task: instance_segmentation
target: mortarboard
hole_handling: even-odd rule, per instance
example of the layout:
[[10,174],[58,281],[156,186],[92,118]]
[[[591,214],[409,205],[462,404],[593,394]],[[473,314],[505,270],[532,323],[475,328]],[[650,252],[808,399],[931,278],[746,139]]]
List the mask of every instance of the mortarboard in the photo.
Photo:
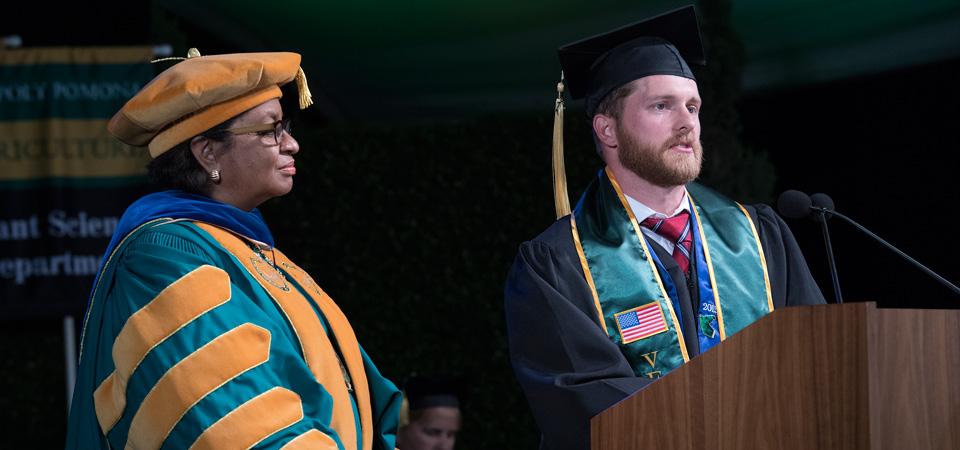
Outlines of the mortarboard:
[[555,203],[558,218],[570,212],[563,166],[562,124],[564,107],[562,97],[565,87],[569,89],[572,100],[585,98],[585,110],[589,118],[594,115],[598,106],[605,97],[617,88],[637,79],[653,75],[672,75],[695,79],[687,63],[706,64],[694,7],[689,5],[623,27],[562,46],[557,50],[563,72],[563,78],[558,86],[558,96],[555,109],[554,146],[553,150]]
[[229,54],[202,56],[194,49],[190,49],[188,57],[162,72],[143,88],[116,113],[108,124],[107,130],[121,141],[134,146],[148,146],[151,157],[155,158],[175,146],[207,130],[268,100],[282,97],[280,87],[295,80],[299,91],[301,110],[312,103],[305,76],[300,66],[300,54],[286,52]]
[[401,409],[401,426],[409,423],[409,412],[432,407],[449,407],[460,408],[460,390],[457,383],[449,379],[434,377],[414,376],[405,383],[403,391],[404,399]]
[[647,76],[664,74],[696,79],[686,63],[705,64],[705,60],[695,10],[692,5],[684,7],[595,36],[562,46],[557,50],[567,87],[573,99],[585,98],[587,116],[592,116],[597,106],[604,97],[617,88],[629,82]]

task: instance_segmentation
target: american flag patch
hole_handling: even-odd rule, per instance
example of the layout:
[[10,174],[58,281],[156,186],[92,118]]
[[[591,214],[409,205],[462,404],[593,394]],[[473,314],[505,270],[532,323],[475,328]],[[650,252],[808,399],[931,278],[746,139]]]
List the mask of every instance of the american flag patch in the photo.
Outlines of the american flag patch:
[[615,314],[615,316],[621,336],[623,344],[627,344],[668,330],[662,310],[657,302],[652,302],[630,310]]

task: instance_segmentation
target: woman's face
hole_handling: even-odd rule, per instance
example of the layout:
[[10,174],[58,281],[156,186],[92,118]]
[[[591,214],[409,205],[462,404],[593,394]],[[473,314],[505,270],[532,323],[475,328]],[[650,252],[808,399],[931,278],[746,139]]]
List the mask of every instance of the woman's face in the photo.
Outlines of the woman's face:
[[[275,139],[275,133],[272,129],[265,131],[230,135],[222,142],[218,142],[214,152],[221,179],[219,184],[214,185],[211,197],[245,210],[250,210],[271,198],[287,194],[292,189],[295,172],[294,156],[299,150],[298,142],[289,134],[282,132],[278,143]],[[230,125],[230,129],[276,123],[283,119],[283,112],[278,99],[272,99],[242,114]]]

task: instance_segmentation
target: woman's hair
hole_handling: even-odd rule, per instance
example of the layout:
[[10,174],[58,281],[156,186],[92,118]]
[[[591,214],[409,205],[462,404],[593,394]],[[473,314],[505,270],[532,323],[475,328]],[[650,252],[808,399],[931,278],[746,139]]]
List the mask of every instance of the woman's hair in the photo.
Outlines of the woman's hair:
[[[150,161],[147,166],[150,182],[160,189],[178,189],[193,194],[208,195],[210,186],[209,175],[199,163],[193,154],[190,145],[192,138],[179,144]],[[236,116],[208,130],[200,135],[212,140],[225,143],[229,146],[232,134],[218,132],[229,128],[236,119]]]

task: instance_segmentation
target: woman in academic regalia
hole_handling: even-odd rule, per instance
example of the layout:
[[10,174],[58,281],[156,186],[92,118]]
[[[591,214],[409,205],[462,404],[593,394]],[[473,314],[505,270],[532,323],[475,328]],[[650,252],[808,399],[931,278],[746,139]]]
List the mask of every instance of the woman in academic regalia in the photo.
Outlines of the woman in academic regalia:
[[382,377],[362,348],[345,316],[309,275],[274,247],[273,238],[256,207],[265,201],[290,192],[296,171],[293,157],[300,151],[280,103],[281,86],[295,80],[303,109],[311,103],[298,53],[254,53],[202,56],[192,49],[192,55],[163,72],[131,99],[111,120],[107,130],[124,143],[148,147],[153,159],[148,168],[153,179],[170,190],[147,195],[133,203],[124,214],[108,248],[94,286],[84,324],[78,379],[69,421],[67,448],[250,448],[393,449],[401,396],[391,382]]

